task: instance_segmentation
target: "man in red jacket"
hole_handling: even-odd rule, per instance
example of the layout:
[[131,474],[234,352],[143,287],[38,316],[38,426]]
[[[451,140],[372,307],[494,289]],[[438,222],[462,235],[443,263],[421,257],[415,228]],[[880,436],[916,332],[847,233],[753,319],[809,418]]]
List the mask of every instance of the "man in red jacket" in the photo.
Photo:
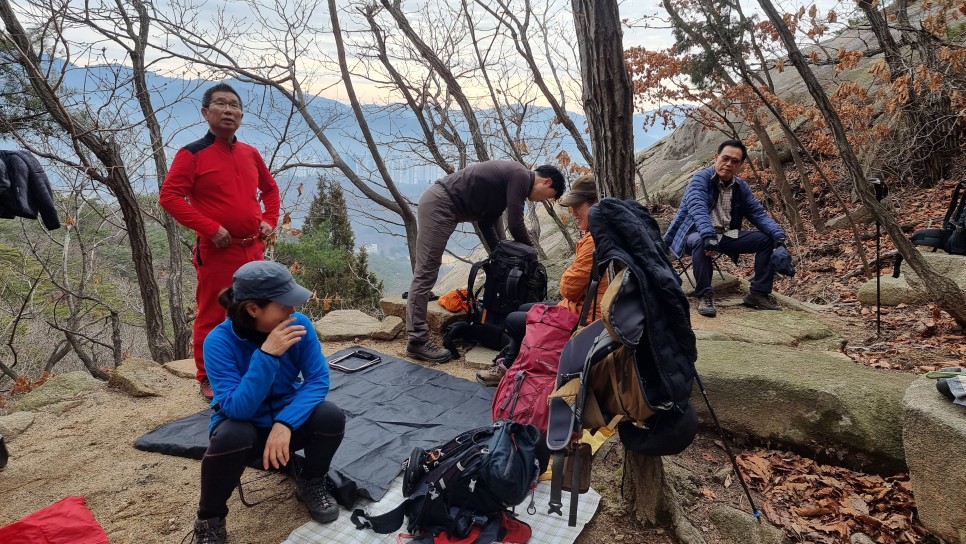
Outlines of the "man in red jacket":
[[231,285],[233,273],[244,263],[263,259],[264,241],[274,230],[279,217],[280,197],[277,185],[259,152],[253,147],[238,140],[235,135],[244,114],[240,97],[229,84],[220,83],[207,90],[203,96],[201,113],[210,127],[206,136],[179,149],[160,191],[160,205],[180,223],[196,232],[193,260],[197,274],[196,304],[197,312],[193,330],[193,349],[202,395],[209,400],[213,397],[204,367],[203,346],[206,335],[225,318],[225,310],[217,302],[218,293]]

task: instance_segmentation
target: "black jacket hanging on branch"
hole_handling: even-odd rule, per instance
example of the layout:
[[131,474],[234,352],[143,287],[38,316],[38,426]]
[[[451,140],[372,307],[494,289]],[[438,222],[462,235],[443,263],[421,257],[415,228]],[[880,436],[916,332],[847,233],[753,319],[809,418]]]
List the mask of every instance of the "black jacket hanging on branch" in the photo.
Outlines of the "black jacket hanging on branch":
[[38,213],[44,225],[49,231],[60,227],[57,210],[53,200],[53,193],[49,180],[40,163],[28,150],[0,150],[0,218],[24,217],[30,219],[37,219]]

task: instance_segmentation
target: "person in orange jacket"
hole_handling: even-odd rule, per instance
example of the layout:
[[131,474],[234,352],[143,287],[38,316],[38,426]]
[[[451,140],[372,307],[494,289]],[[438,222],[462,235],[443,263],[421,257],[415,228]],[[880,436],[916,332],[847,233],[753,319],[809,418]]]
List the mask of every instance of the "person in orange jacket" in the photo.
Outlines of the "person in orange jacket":
[[[576,315],[580,315],[584,303],[593,265],[594,241],[589,229],[589,211],[599,198],[594,175],[584,175],[573,182],[568,192],[558,201],[559,205],[567,207],[577,223],[581,236],[576,244],[574,261],[561,276],[559,288],[562,299],[559,303],[548,303],[564,305]],[[511,339],[509,346],[503,351],[493,366],[477,373],[477,380],[484,385],[496,386],[518,354],[526,329],[526,312],[534,303],[530,303],[520,307],[519,311],[509,314],[505,321],[505,331]],[[591,301],[592,306],[587,317],[587,323],[600,318],[600,303],[608,284],[607,276],[600,279],[596,301]]]

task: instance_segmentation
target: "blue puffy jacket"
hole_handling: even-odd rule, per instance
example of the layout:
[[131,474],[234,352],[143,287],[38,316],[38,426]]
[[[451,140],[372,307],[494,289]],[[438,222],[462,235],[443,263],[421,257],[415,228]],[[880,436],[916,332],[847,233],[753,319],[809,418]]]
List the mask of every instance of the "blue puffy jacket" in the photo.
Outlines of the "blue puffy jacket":
[[[697,230],[703,238],[716,236],[711,220],[711,211],[717,202],[718,194],[717,178],[713,166],[696,172],[689,183],[677,212],[664,235],[664,241],[672,252],[679,257],[684,254],[685,242],[690,233]],[[735,176],[734,194],[732,199],[731,222],[729,229],[741,229],[742,219],[747,219],[759,230],[775,240],[784,239],[786,235],[782,228],[774,221],[754,195],[746,182],[739,177]]]

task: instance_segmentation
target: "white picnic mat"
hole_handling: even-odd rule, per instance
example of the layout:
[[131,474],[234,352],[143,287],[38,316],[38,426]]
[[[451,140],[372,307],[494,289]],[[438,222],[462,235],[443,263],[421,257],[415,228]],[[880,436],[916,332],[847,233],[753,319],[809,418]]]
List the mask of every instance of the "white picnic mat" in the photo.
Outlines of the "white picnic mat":
[[[591,520],[599,505],[600,496],[593,488],[579,497],[577,523],[574,528],[567,525],[570,495],[567,491],[563,492],[563,516],[547,514],[550,492],[550,481],[541,481],[535,492],[535,504],[537,511],[534,515],[527,514],[526,509],[529,504],[529,498],[515,510],[519,518],[531,526],[533,535],[528,544],[572,544],[587,523]],[[396,534],[380,535],[367,529],[357,530],[350,520],[351,512],[341,509],[338,521],[324,525],[311,521],[296,529],[282,544],[397,544]],[[402,480],[401,476],[394,480],[389,490],[382,500],[375,503],[362,499],[357,502],[356,508],[369,508],[372,514],[381,514],[392,509],[403,501],[402,488]],[[405,522],[400,531],[405,532]]]

